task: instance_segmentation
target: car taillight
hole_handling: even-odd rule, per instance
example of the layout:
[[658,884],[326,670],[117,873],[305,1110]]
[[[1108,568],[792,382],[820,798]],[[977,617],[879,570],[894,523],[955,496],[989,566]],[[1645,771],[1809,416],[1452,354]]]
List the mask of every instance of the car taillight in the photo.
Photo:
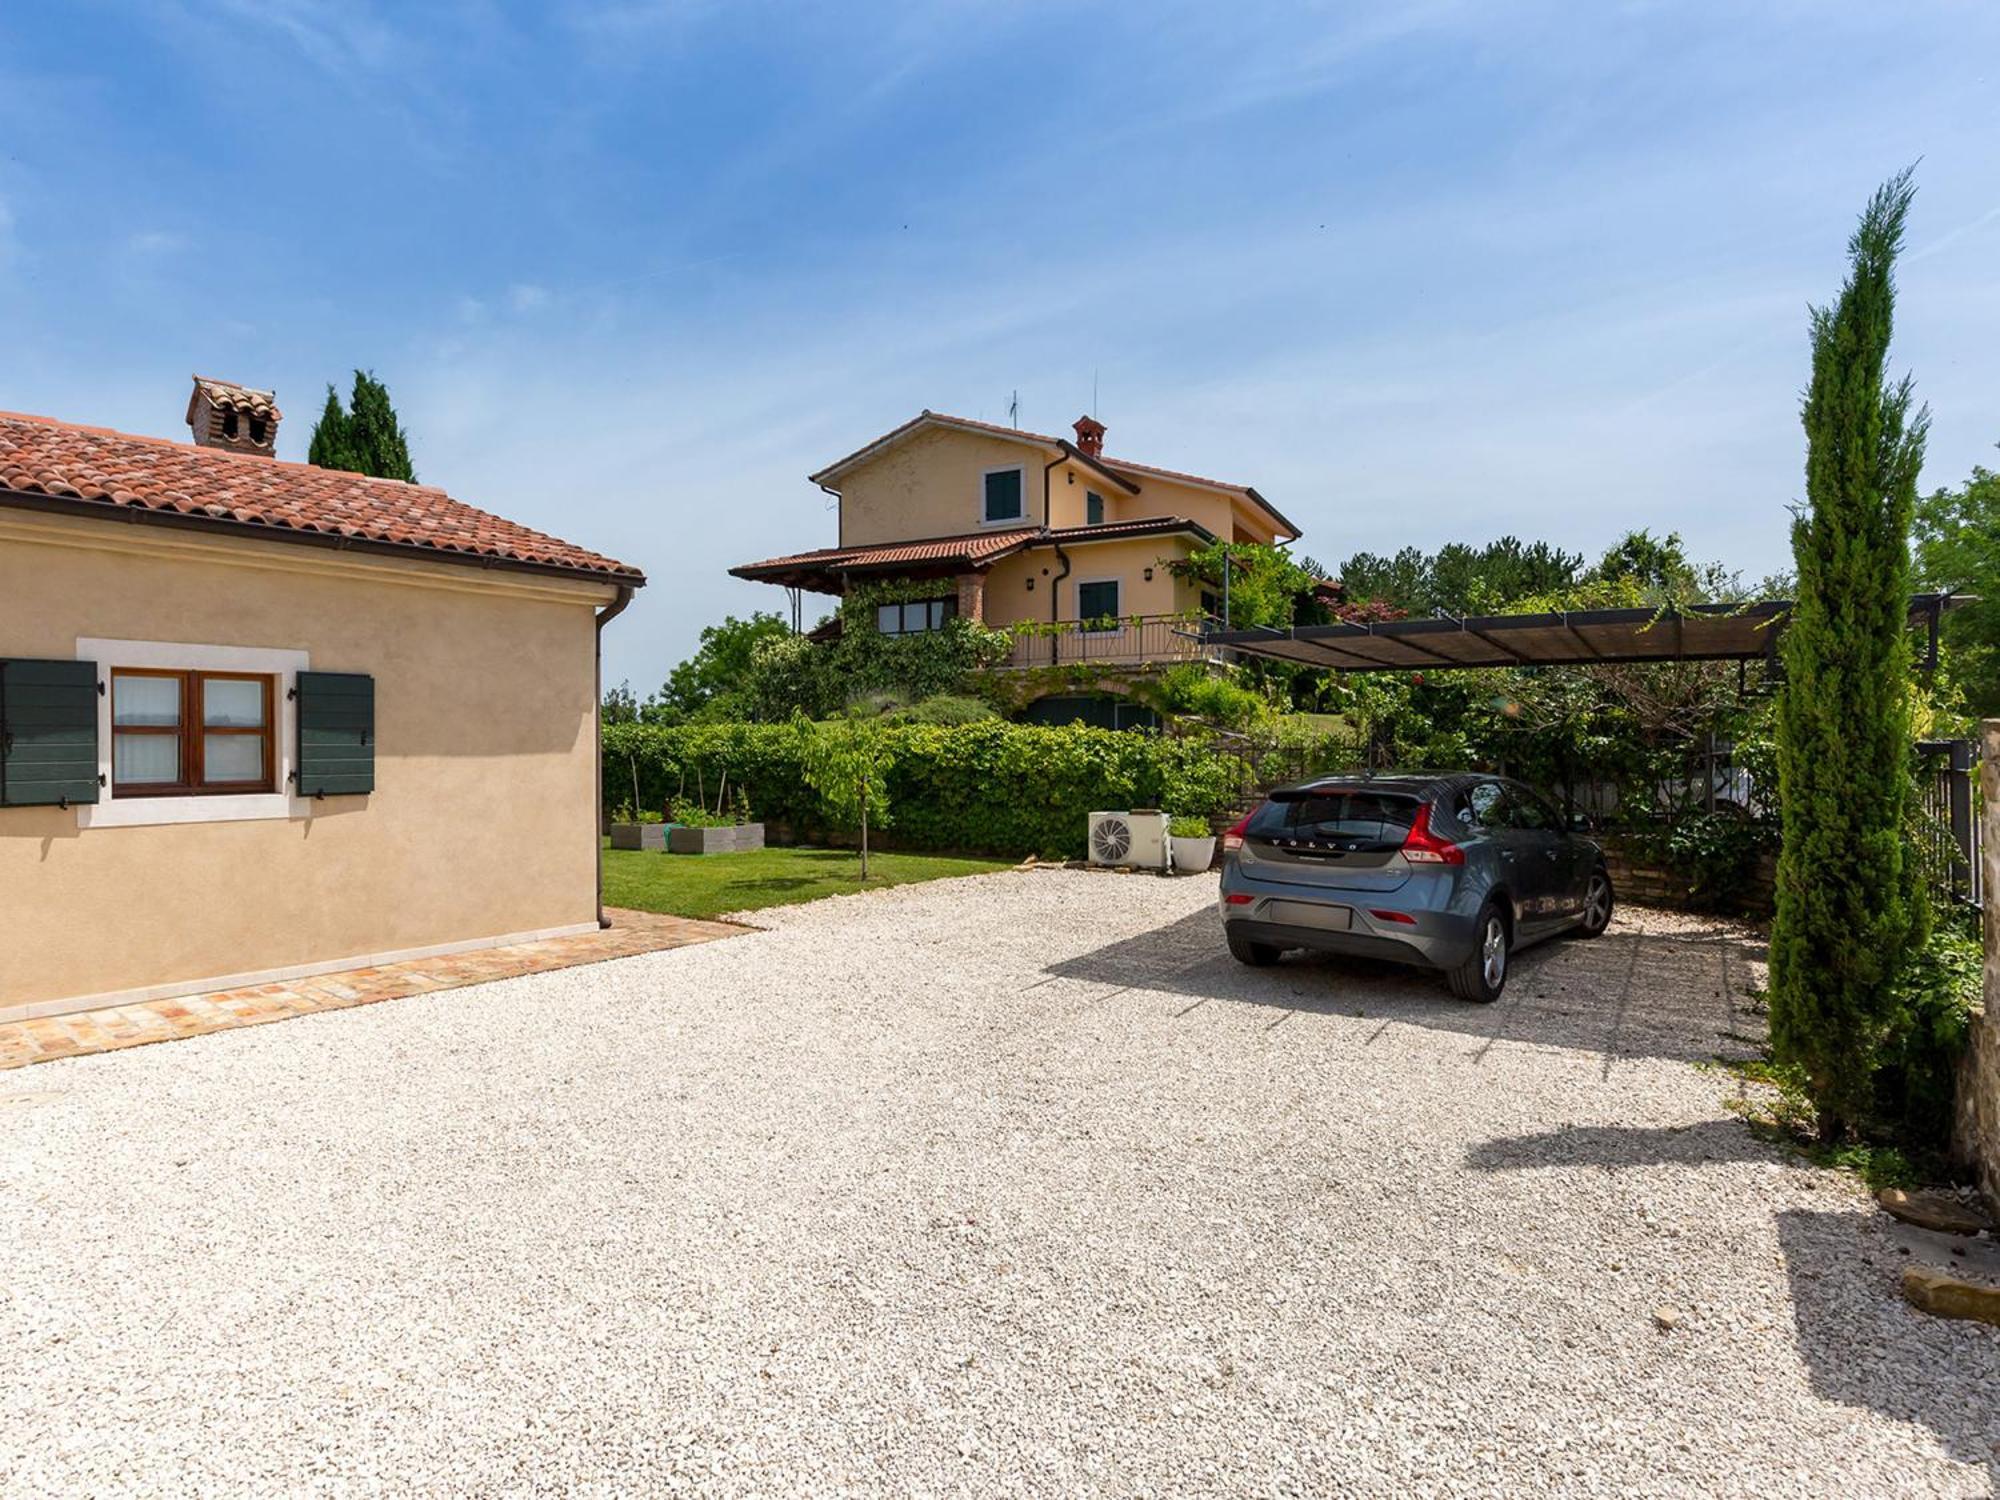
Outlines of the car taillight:
[[1247,828],[1260,807],[1245,816],[1222,835],[1221,846],[1224,853],[1231,853],[1240,851],[1244,843]]
[[1370,909],[1370,915],[1378,920],[1405,925],[1415,925],[1416,920],[1413,915],[1400,911],[1384,909]]
[[1431,807],[1429,803],[1421,803],[1401,851],[1403,858],[1410,863],[1445,865],[1463,865],[1465,857],[1462,847],[1432,832],[1430,828]]

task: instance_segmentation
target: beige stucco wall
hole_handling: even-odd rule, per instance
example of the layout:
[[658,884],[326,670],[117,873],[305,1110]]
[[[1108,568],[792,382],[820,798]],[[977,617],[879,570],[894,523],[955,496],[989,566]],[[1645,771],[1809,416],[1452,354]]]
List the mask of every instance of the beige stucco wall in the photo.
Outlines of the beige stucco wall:
[[[1199,603],[1199,588],[1174,578],[1161,563],[1163,559],[1187,555],[1193,538],[1186,536],[1156,536],[1064,547],[1070,562],[1069,577],[1056,580],[1062,564],[1052,547],[1035,547],[1001,560],[987,573],[984,614],[989,625],[1000,626],[1023,620],[1049,621],[1050,589],[1055,589],[1060,620],[1077,620],[1076,595],[1078,583],[1114,578],[1120,580],[1120,616],[1172,614],[1194,609]],[[1036,583],[1032,593],[1024,586],[1031,575]],[[1151,581],[1143,576],[1148,567],[1154,571]]]
[[987,469],[1022,468],[1024,521],[1012,524],[1040,525],[1042,507],[1042,468],[1050,459],[1029,443],[933,427],[897,444],[840,478],[840,545],[848,546],[982,531],[983,475]]
[[371,673],[377,693],[377,784],[373,795],[297,805],[304,815],[274,820],[81,829],[77,810],[0,807],[0,1008],[584,924],[595,919],[594,608],[613,597],[609,587],[454,566],[370,559],[281,544],[213,540],[151,527],[0,515],[0,656],[74,658],[79,637],[306,650],[312,669]]

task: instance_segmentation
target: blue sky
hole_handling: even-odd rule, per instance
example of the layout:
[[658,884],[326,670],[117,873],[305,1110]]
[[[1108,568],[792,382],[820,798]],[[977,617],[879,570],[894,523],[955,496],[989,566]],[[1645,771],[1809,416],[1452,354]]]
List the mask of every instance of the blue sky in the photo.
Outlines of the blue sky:
[[190,370],[276,387],[288,414],[280,450],[300,457],[326,382],[370,366],[389,383],[411,432],[419,474],[467,499],[644,566],[653,582],[607,640],[608,674],[649,689],[722,612],[781,607],[780,592],[726,578],[729,563],[832,541],[833,518],[804,474],[926,406],[999,421],[1017,390],[1023,426],[1061,430],[1096,398],[1112,453],[1255,483],[1302,526],[1317,558],[1514,533],[1593,553],[1632,525],[1683,531],[1693,551],[1758,575],[1785,565],[1787,505],[1799,498],[1806,303],[1832,295],[1853,216],[1882,177],[1923,158],[1896,352],[1935,414],[1927,484],[1957,481],[2000,436],[2000,8],[1987,4],[1124,4],[771,4],[717,0],[400,4],[352,0],[76,1],[0,13],[0,407],[178,436]]

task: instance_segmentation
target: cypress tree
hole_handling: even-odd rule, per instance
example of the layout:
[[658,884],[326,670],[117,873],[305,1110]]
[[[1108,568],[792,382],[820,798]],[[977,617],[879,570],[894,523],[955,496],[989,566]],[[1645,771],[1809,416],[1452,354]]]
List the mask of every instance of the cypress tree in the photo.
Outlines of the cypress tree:
[[313,429],[309,445],[308,462],[314,466],[353,472],[357,467],[352,452],[347,429],[349,421],[333,386],[328,384],[325,406]]
[[1924,937],[1929,917],[1902,839],[1910,781],[1909,537],[1928,422],[1927,411],[1913,408],[1910,380],[1890,384],[1884,375],[1893,324],[1893,271],[1915,186],[1908,168],[1876,191],[1850,242],[1850,270],[1834,306],[1810,310],[1812,371],[1801,414],[1807,437],[1806,501],[1794,517],[1792,537],[1798,580],[1796,608],[1780,644],[1787,681],[1778,704],[1777,744],[1783,835],[1770,957],[1772,1038],[1777,1059],[1796,1068],[1817,1108],[1822,1135],[1837,1138],[1869,1123],[1878,1056],[1896,1014],[1887,984],[1908,949]]
[[314,465],[411,482],[416,481],[406,438],[385,385],[368,373],[356,370],[349,407],[343,410],[333,387],[329,385],[327,403],[313,433],[307,461]]
[[356,371],[350,406],[349,431],[361,472],[381,477],[413,482],[416,476],[411,464],[406,435],[398,419],[386,387],[369,373]]

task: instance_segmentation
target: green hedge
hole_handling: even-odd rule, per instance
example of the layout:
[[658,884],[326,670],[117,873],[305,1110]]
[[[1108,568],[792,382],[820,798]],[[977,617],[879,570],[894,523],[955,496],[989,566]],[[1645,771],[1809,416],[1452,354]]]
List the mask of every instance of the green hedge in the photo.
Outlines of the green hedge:
[[[1204,816],[1229,809],[1238,794],[1239,764],[1199,744],[1154,736],[1072,726],[1019,725],[997,721],[957,725],[894,724],[882,729],[892,748],[890,833],[901,848],[1072,858],[1084,854],[1089,811],[1159,806],[1177,814]],[[757,818],[788,823],[804,837],[822,834],[827,824],[800,765],[798,738],[788,724],[729,724],[670,726],[615,724],[604,729],[606,812],[616,816],[631,811],[636,770],[639,807],[660,808],[672,797],[704,795],[712,807],[724,775],[730,789],[743,789]]]

